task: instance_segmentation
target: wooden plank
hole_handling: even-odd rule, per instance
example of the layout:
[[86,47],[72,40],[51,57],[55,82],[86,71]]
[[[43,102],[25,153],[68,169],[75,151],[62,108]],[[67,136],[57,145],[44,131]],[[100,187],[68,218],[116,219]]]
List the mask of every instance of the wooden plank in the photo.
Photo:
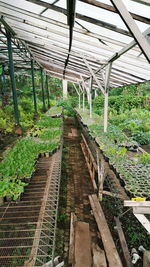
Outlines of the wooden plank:
[[89,198],[90,202],[93,212],[99,231],[100,232],[103,244],[106,254],[109,265],[109,267],[123,267],[118,253],[114,242],[106,220],[102,209],[97,197],[94,193],[93,195],[89,195]]
[[78,136],[77,129],[73,128],[71,128],[72,135],[73,137],[77,137]]
[[78,221],[78,222],[75,223],[75,265],[73,266],[78,267],[91,267],[92,262],[91,249],[91,240],[89,228],[89,224],[87,223]]
[[143,267],[149,267],[150,265],[150,251],[145,251],[144,254],[143,263]]
[[124,257],[125,263],[126,261],[126,266],[129,267],[133,267],[133,265],[131,261],[131,258],[128,248],[124,234],[122,228],[120,221],[118,217],[115,217],[116,227],[118,234],[121,246],[123,251]]
[[94,244],[92,245],[93,261],[93,267],[107,267],[107,264],[105,254],[103,250],[96,244]]
[[150,214],[150,207],[146,206],[146,207],[141,206],[143,207],[133,207],[133,213],[136,214],[134,213],[139,214]]
[[97,169],[97,165],[93,156],[89,148],[85,138],[83,134],[81,133],[82,138],[86,147],[88,151],[88,153],[89,153],[91,158],[96,171],[97,171],[98,167]]
[[150,201],[133,201],[125,200],[124,202],[124,206],[135,207],[149,207],[150,209]]
[[75,223],[77,220],[77,219],[76,215],[72,212],[71,214],[70,227],[70,236],[69,247],[69,251],[68,262],[69,264],[73,264],[74,262],[74,245],[75,233],[74,229],[75,227]]
[[134,214],[135,216],[144,227],[148,232],[150,235],[150,223],[148,219],[142,214]]
[[80,144],[84,155],[87,165],[88,169],[90,174],[91,180],[93,187],[94,191],[97,191],[97,186],[95,180],[93,176],[93,173],[92,173],[88,158],[83,144],[81,142]]

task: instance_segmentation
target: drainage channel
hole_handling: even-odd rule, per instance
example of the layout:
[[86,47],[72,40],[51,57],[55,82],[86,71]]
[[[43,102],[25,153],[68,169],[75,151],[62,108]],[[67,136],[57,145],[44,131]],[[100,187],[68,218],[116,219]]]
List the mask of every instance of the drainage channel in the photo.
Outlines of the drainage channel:
[[1,267],[34,266],[40,266],[53,259],[54,255],[56,222],[58,205],[58,198],[60,182],[61,166],[61,150],[56,152],[56,153],[49,157],[42,157],[38,160],[35,173],[32,178],[30,184],[25,189],[23,196],[19,202],[10,202],[0,207],[0,265]]

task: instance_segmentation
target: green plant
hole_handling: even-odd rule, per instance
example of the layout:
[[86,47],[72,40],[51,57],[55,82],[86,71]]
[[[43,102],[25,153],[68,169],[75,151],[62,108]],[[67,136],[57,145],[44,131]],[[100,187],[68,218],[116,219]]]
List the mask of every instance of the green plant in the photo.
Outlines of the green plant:
[[139,162],[145,164],[150,164],[150,154],[146,152],[145,152],[140,155],[139,156]]
[[138,143],[142,145],[150,144],[150,133],[148,133],[137,131],[139,132],[135,132],[132,136],[133,140],[134,140]]
[[[36,160],[39,154],[45,152],[50,152],[57,148],[59,145],[61,133],[61,129],[52,129],[55,127],[61,126],[62,122],[62,118],[56,118],[58,119],[47,117],[46,114],[38,124],[43,125],[38,133],[37,137],[29,137],[23,138],[16,143],[14,147],[7,152],[7,154],[2,162],[0,162],[0,172],[1,176],[0,185],[0,196],[4,196],[9,195],[15,200],[17,199],[19,195],[23,192],[24,186],[27,185],[21,181],[25,178],[31,179],[30,178],[35,169]],[[48,125],[51,129],[45,129]],[[39,135],[41,138],[40,140]]]

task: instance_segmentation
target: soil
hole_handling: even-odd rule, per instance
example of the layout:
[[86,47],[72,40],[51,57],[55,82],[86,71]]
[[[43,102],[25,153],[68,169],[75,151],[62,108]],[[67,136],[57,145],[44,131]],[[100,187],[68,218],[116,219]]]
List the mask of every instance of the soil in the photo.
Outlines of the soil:
[[146,145],[141,145],[141,146],[146,152],[150,153],[150,144]]
[[3,158],[3,155],[7,149],[9,149],[15,142],[18,138],[18,136],[11,133],[5,134],[7,133],[0,133],[0,162]]
[[59,212],[58,217],[58,226],[56,244],[56,254],[61,256],[65,261],[65,266],[68,266],[67,261],[69,246],[69,240],[70,218],[71,212],[75,212],[78,220],[86,222],[90,224],[90,230],[93,242],[100,243],[98,236],[98,232],[96,223],[92,214],[91,213],[91,209],[88,197],[88,195],[94,193],[90,179],[89,173],[86,164],[81,148],[80,144],[81,138],[80,134],[79,129],[76,128],[76,123],[73,118],[69,118],[65,120],[64,131],[64,143],[62,169],[62,174],[60,190]]

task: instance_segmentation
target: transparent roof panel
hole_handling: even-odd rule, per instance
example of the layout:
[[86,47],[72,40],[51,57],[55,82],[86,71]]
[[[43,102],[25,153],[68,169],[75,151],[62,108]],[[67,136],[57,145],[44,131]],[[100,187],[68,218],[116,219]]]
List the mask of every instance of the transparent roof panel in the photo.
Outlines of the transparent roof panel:
[[[30,48],[36,59],[40,61],[44,68],[51,69],[52,72],[62,77],[65,61],[67,57],[69,45],[69,27],[67,24],[67,16],[60,12],[53,10],[53,4],[66,10],[66,0],[60,0],[55,4],[53,0],[43,0],[38,2],[51,4],[50,8],[48,9],[43,6],[32,3],[32,0],[4,0],[0,1],[0,10],[3,15],[5,20],[16,33],[18,37],[26,42]],[[87,59],[91,67],[95,70],[105,63],[134,39],[129,36],[129,32],[124,23],[118,14],[78,0],[76,6],[76,12],[81,15],[80,19],[76,18],[75,23],[71,53],[67,69],[70,79],[75,79],[76,74],[80,79],[80,73],[85,77],[90,76],[90,73],[83,59],[83,57]],[[113,64],[113,71],[111,75],[111,85],[118,86],[127,83],[139,82],[143,79],[149,79],[150,66],[142,53],[138,45],[136,46],[118,58]],[[130,0],[123,0],[129,11],[144,17],[150,18],[150,6],[146,6]],[[137,24],[141,32],[145,31],[149,25],[136,20],[134,20]],[[97,2],[106,4],[112,6],[111,1],[109,0],[97,0]],[[102,81],[102,76],[99,72],[97,76],[100,81]],[[13,58],[20,59],[17,55]],[[96,20],[101,22],[97,24],[96,25]],[[3,35],[2,39],[6,39]],[[4,45],[1,44],[0,49]],[[22,60],[22,65],[25,64]]]
[[113,38],[111,39],[117,40],[126,44],[127,44],[133,40],[133,38],[129,37],[111,30],[101,27],[85,21],[78,19],[75,20],[77,21],[90,31],[94,33],[102,35],[106,37]]
[[142,4],[133,1],[131,0],[123,0],[124,3],[129,11],[136,14],[149,18],[150,18],[150,6],[145,5],[141,3]]
[[48,9],[48,10],[44,12],[43,16],[48,18],[56,20],[63,23],[67,24],[67,16],[62,13],[57,12],[53,10]]
[[78,1],[77,4],[76,8],[76,12],[81,14],[84,15],[91,17],[98,20],[106,22],[121,28],[127,30],[127,29],[124,23],[118,14],[114,13],[111,12],[97,7],[95,7],[91,5]]
[[6,1],[1,1],[8,4],[13,5],[19,8],[25,9],[25,10],[33,12],[33,11],[38,14],[43,10],[43,7],[40,6],[29,2],[27,2],[24,0],[18,0],[20,1],[16,0],[4,0]]
[[66,1],[62,0],[59,0],[55,5],[66,9],[67,8],[66,5]]

